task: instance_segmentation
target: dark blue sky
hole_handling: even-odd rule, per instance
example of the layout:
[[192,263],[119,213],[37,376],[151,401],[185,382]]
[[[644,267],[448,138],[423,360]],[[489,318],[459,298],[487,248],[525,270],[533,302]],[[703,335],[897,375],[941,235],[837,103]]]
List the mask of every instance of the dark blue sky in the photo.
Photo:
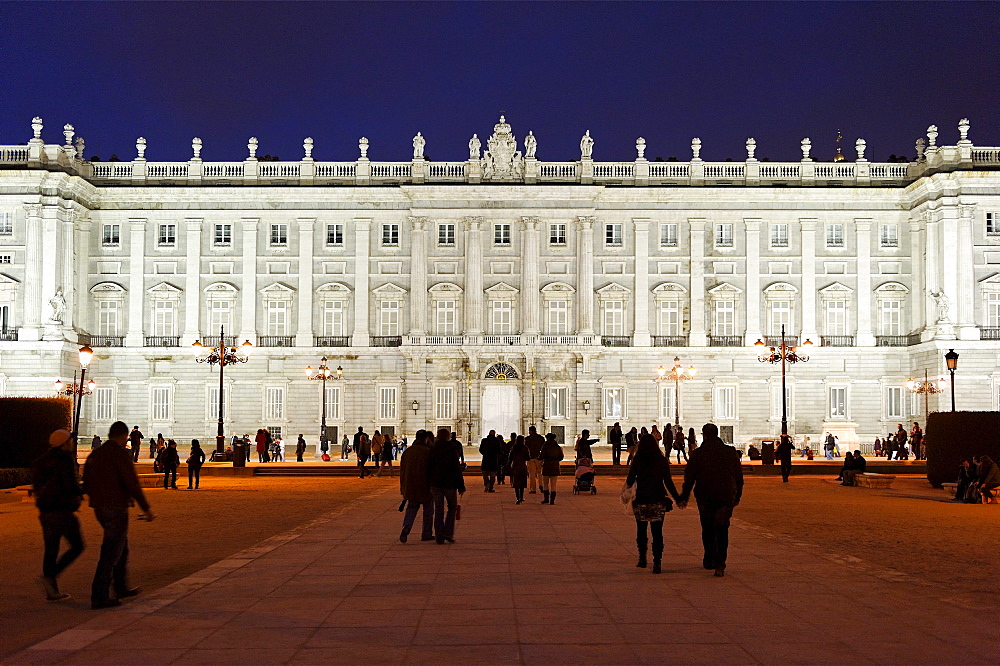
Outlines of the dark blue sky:
[[891,153],[913,154],[913,143],[932,122],[941,128],[940,143],[955,143],[959,118],[970,117],[974,143],[1000,146],[999,58],[1000,3],[890,3],[303,3],[7,2],[0,5],[0,145],[26,142],[34,114],[45,118],[45,141],[61,143],[61,125],[72,122],[87,142],[87,156],[133,158],[135,137],[146,136],[150,160],[188,160],[192,136],[203,138],[205,160],[243,160],[248,136],[260,138],[260,152],[299,160],[302,137],[313,136],[317,160],[355,160],[358,136],[368,136],[373,160],[408,160],[415,131],[425,134],[429,159],[464,161],[472,132],[484,140],[503,110],[519,141],[530,128],[537,135],[540,160],[577,160],[582,131],[591,130],[596,160],[632,160],[636,136],[647,138],[647,156],[690,158],[690,137],[701,137],[705,160],[743,159],[745,138],[756,137],[759,157],[799,159],[799,139],[812,137],[815,157],[830,159],[837,128],[845,135],[845,153],[853,157],[854,138],[865,137],[871,159],[882,161]]

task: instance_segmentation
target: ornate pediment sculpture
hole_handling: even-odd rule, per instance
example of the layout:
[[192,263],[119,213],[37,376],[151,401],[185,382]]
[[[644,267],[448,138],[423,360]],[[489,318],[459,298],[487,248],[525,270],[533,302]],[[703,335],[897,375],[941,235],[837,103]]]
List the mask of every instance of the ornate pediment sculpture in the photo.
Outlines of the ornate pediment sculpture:
[[524,161],[521,153],[518,149],[516,139],[512,134],[510,125],[505,122],[505,117],[501,116],[498,123],[494,127],[494,133],[487,141],[487,149],[481,161],[483,173],[483,180],[521,180],[524,176]]

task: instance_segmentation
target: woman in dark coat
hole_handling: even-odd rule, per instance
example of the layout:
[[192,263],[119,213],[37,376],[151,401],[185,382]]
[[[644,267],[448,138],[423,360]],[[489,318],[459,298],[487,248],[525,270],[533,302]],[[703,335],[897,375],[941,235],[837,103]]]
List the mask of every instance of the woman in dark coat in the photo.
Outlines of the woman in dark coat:
[[542,479],[543,497],[542,504],[554,504],[556,497],[556,484],[560,471],[560,463],[564,458],[564,454],[556,439],[555,433],[546,434],[546,440],[542,447],[539,458],[542,462]]
[[698,446],[697,440],[694,428],[689,428],[687,438],[687,450],[688,454],[694,451]]
[[665,513],[672,510],[671,496],[674,501],[678,501],[678,494],[670,473],[670,463],[660,450],[652,436],[647,436],[640,439],[636,454],[630,467],[626,482],[629,487],[636,486],[636,494],[632,504],[636,525],[636,542],[639,556],[637,566],[643,568],[647,566],[646,554],[647,546],[647,523],[652,534],[653,574],[660,574],[663,548],[662,526]]
[[511,487],[514,489],[516,500],[515,504],[523,503],[524,499],[524,491],[527,486],[528,480],[528,475],[527,462],[530,458],[530,452],[526,444],[524,436],[518,436],[510,450],[509,459]]
[[200,484],[200,472],[206,458],[205,454],[196,438],[191,441],[191,449],[190,454],[187,460],[188,480],[188,489],[194,489],[198,489]]
[[494,487],[496,480],[498,468],[497,468],[501,450],[499,438],[496,434],[494,430],[490,430],[487,436],[481,441],[480,452],[482,456],[481,469],[484,485],[484,492],[490,493],[495,492]]
[[684,456],[684,460],[687,461],[687,455],[684,432],[682,428],[679,425],[675,427],[673,438],[673,449],[676,453],[677,457],[677,463],[680,464],[682,455]]
[[626,448],[628,453],[626,465],[630,465],[637,447],[639,435],[636,427],[632,427],[625,435]]

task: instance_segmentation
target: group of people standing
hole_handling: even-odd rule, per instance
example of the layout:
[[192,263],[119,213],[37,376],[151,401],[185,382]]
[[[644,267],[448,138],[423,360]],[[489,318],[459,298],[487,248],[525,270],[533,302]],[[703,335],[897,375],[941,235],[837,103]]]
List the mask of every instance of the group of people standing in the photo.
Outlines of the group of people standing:
[[659,447],[661,441],[666,440],[663,444],[667,457],[673,452],[677,457],[677,463],[680,464],[682,455],[686,463],[689,455],[698,445],[694,429],[689,428],[686,436],[682,426],[678,424],[672,426],[668,424],[662,433],[654,423],[649,430],[644,427],[640,430],[633,426],[628,432],[624,432],[619,422],[615,422],[608,434],[609,445],[611,448],[613,465],[621,465],[621,456],[623,452],[627,453],[625,465],[630,465],[639,443],[643,435],[650,434]]
[[438,544],[454,543],[455,523],[460,515],[459,496],[466,492],[461,459],[461,445],[456,446],[456,441],[447,429],[438,429],[437,435],[427,430],[418,430],[411,445],[405,449],[400,458],[400,488],[403,500],[399,508],[404,514],[399,540],[405,544],[419,510],[423,509],[421,541],[434,541]]
[[[481,468],[485,492],[494,493],[496,484],[505,484],[507,477],[515,493],[515,504],[524,503],[525,489],[529,489],[529,494],[537,494],[536,488],[540,486],[543,494],[542,504],[555,504],[557,493],[557,482],[560,475],[560,464],[565,455],[554,434],[550,433],[544,437],[538,434],[535,426],[530,426],[527,436],[511,433],[510,440],[505,440],[492,429],[480,443],[480,452],[482,456]],[[589,445],[595,441],[588,439],[589,432],[584,430],[581,439],[589,452]],[[581,445],[578,441],[578,450]]]
[[[370,459],[376,466],[376,471],[370,475],[381,476],[384,469],[388,469],[389,477],[394,476],[393,465],[397,443],[394,436],[383,435],[379,430],[375,430],[371,437],[365,432],[363,426],[360,426],[353,439],[353,449],[357,457],[357,463],[360,478],[364,478],[369,475],[364,467]],[[347,436],[345,435],[345,444],[342,451],[342,460],[347,460]]]
[[911,451],[916,461],[924,459],[923,442],[924,436],[918,422],[913,422],[913,426],[908,434],[902,424],[897,424],[897,429],[894,433],[890,433],[883,439],[876,437],[873,445],[874,455],[878,457],[884,454],[887,460],[908,460]]

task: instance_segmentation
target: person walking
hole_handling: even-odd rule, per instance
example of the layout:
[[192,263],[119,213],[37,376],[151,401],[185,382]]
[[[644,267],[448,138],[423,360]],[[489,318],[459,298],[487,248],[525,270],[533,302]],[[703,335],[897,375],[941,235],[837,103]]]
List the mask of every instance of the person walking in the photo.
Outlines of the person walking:
[[[118,421],[111,425],[106,443],[86,459],[83,476],[83,486],[96,517],[104,531],[100,555],[92,585],[91,596],[91,608],[98,609],[120,606],[121,599],[137,595],[140,590],[129,586],[127,577],[129,508],[133,501],[139,504],[147,521],[152,521],[155,517],[140,486],[131,455],[124,448],[130,434],[126,423]],[[115,597],[110,597],[109,588],[114,588]]]
[[133,458],[133,463],[138,462],[139,450],[141,447],[143,435],[136,424],[128,436],[130,451]]
[[896,460],[907,460],[909,456],[908,455],[907,444],[908,438],[907,431],[904,429],[902,424],[897,424],[897,430],[894,435],[896,454]]
[[824,450],[825,456],[827,460],[833,460],[833,453],[835,444],[833,435],[831,433],[827,432],[825,436],[824,443]]
[[630,465],[637,447],[639,435],[636,427],[632,427],[625,435],[625,441],[627,454],[626,466]]
[[574,448],[576,461],[582,458],[590,459],[593,463],[593,455],[591,447],[597,440],[590,437],[590,431],[583,428]]
[[296,462],[305,462],[303,457],[306,450],[306,442],[301,432],[298,436],[297,440],[295,454],[296,452]]
[[258,429],[255,438],[256,449],[259,463],[264,463],[267,452],[267,442],[268,438],[264,430],[265,429]]
[[621,464],[622,440],[623,435],[620,424],[619,422],[615,422],[608,435],[608,441],[611,448],[612,458],[612,464],[616,466]]
[[[663,436],[657,425],[653,424],[651,427],[650,435],[653,437],[658,447],[660,446],[663,438]],[[669,455],[669,449],[666,453]]]
[[99,435],[95,434],[91,441],[91,450],[94,450],[100,447],[102,442]]
[[340,460],[345,461],[349,459],[350,447],[350,440],[347,434],[344,434],[341,444],[341,456]]
[[683,429],[680,425],[676,425],[673,434],[672,447],[677,456],[677,463],[680,464],[682,454],[686,463],[688,459],[687,449]]
[[525,439],[525,444],[528,448],[529,452],[529,458],[527,462],[529,489],[529,494],[536,494],[536,486],[541,484],[541,461],[539,458],[540,453],[545,440],[542,436],[538,434],[535,426],[529,426],[529,434]]
[[706,423],[702,428],[703,444],[692,453],[685,468],[684,481],[679,503],[682,509],[686,505],[693,489],[698,506],[704,551],[703,568],[714,569],[714,576],[721,577],[725,575],[728,547],[728,532],[734,507],[740,504],[744,484],[739,452],[733,447],[725,444],[718,436],[718,427],[712,423]]
[[450,441],[448,429],[442,428],[438,430],[436,439],[428,458],[428,476],[434,503],[434,533],[437,544],[454,543],[454,533],[458,501],[458,495],[464,495],[466,488],[458,458]]
[[793,448],[791,437],[787,435],[780,435],[779,444],[775,450],[775,458],[779,461],[781,472],[783,482],[788,483],[792,465],[792,454]]
[[553,433],[548,433],[540,454],[540,459],[542,463],[542,479],[543,499],[542,504],[555,504],[557,489],[557,481],[560,474],[560,463],[564,458],[564,454]]
[[418,510],[423,509],[421,541],[433,540],[433,517],[434,507],[428,471],[428,466],[432,441],[431,433],[424,430],[419,430],[413,445],[403,452],[399,460],[400,474],[400,491],[406,505],[399,541],[405,543],[414,523]]
[[698,446],[698,445],[694,428],[689,428],[687,436],[687,451],[688,457]]
[[378,470],[375,476],[380,476],[384,467],[388,467],[390,477],[394,476],[393,469],[393,453],[391,441],[389,437],[382,435],[382,440],[380,450],[377,455],[375,452],[374,440],[380,435],[376,430],[376,434],[373,438],[373,456],[378,462]]
[[167,444],[160,452],[157,459],[164,474],[164,478],[163,485],[164,489],[172,488],[176,489],[177,472],[180,462],[176,442],[170,438]]
[[192,438],[191,445],[191,450],[188,458],[186,462],[188,473],[188,484],[187,489],[193,489],[198,489],[200,485],[200,475],[201,469],[206,459],[205,454],[200,445],[199,440]]
[[510,439],[506,441],[500,436],[497,437],[500,446],[500,450],[498,455],[497,468],[497,481],[498,485],[505,485],[509,460],[509,454],[511,449],[517,438],[517,434],[513,432],[510,435]]
[[382,454],[386,439],[382,435],[379,430],[375,430],[371,438],[371,457],[376,470],[374,476],[381,476],[381,468]]
[[528,480],[528,461],[530,458],[530,451],[525,442],[526,438],[522,436],[518,436],[510,452],[509,461],[511,485],[515,493],[515,504],[520,504],[524,502],[524,491],[527,486]]
[[483,478],[484,488],[484,492],[491,493],[495,492],[495,488],[500,452],[501,451],[499,437],[494,430],[490,430],[488,434],[481,442],[480,450],[481,458],[481,471]]
[[[460,465],[464,471],[466,467],[463,447],[462,443],[458,440],[456,432],[452,431],[451,434],[451,443],[455,450],[460,462]],[[401,451],[405,452],[406,448],[406,438],[404,435]]]
[[364,464],[370,459],[372,454],[371,441],[368,436],[363,430],[363,427],[359,427],[358,431],[354,437],[354,447],[357,459],[357,465],[359,469],[360,478],[365,478],[366,474]]
[[918,422],[913,422],[913,426],[910,431],[909,438],[911,449],[915,460],[920,460],[924,459],[923,455],[922,446],[923,434]]
[[661,562],[664,545],[662,531],[664,517],[673,507],[671,500],[678,501],[678,493],[671,476],[669,459],[665,457],[651,434],[641,437],[627,475],[626,485],[636,488],[632,506],[636,524],[636,542],[638,553],[637,567],[643,568],[647,567],[647,527],[652,536],[653,574],[661,574]]
[[[71,599],[70,594],[60,591],[57,580],[58,576],[79,557],[85,548],[76,512],[81,504],[82,490],[77,480],[77,464],[73,454],[74,439],[66,429],[60,429],[50,434],[49,439],[50,448],[34,463],[32,488],[42,530],[44,547],[42,567],[42,576],[36,579],[46,596],[46,601],[55,602]],[[59,551],[62,538],[68,542],[69,548],[59,557]]]
[[156,456],[158,449],[157,444],[155,438],[150,438],[148,446],[149,454],[149,459],[154,460]]

